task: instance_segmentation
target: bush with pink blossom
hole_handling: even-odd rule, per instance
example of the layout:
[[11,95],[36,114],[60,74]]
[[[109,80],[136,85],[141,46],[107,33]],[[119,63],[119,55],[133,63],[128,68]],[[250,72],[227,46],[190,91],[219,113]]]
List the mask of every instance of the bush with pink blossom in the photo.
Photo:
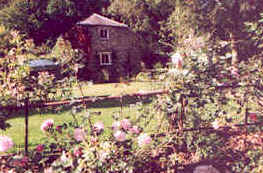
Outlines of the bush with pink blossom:
[[[165,161],[161,160],[167,153],[166,149],[160,149],[167,143],[168,139],[162,135],[158,136],[154,135],[163,132],[163,128],[156,128],[161,126],[159,122],[153,127],[150,128],[149,123],[154,120],[150,117],[139,116],[137,120],[119,117],[115,119],[110,127],[105,127],[104,123],[100,121],[94,122],[93,124],[89,124],[89,120],[86,119],[79,125],[83,128],[77,128],[73,130],[73,140],[76,142],[72,142],[73,146],[67,150],[55,161],[51,165],[53,171],[68,171],[72,172],[76,171],[83,172],[125,172],[152,172],[161,171],[166,169],[163,164]],[[88,121],[89,127],[83,127],[82,124],[84,124]],[[146,131],[147,127],[154,131],[148,132]],[[105,135],[105,129],[110,129]]]
[[74,139],[77,141],[83,141],[85,138],[85,133],[83,129],[77,128],[74,130]]
[[114,132],[113,136],[114,136],[116,141],[122,142],[126,140],[126,136],[125,132],[124,132],[120,130],[119,130],[115,132]]
[[12,148],[14,144],[11,138],[10,138],[6,136],[0,136],[0,152],[5,152]]
[[47,119],[49,120],[45,120],[42,124],[40,128],[43,132],[46,132],[53,127],[54,123],[54,120],[52,119]]
[[144,133],[142,134],[140,134],[138,138],[138,145],[141,147],[149,145],[152,141],[151,137],[148,135]]
[[96,122],[93,127],[94,127],[94,132],[99,133],[101,133],[104,129],[104,124],[101,122]]
[[[251,164],[247,166],[242,164],[243,160],[240,160],[236,163],[229,162],[225,164],[231,165],[236,172],[242,172],[242,168],[246,168],[246,170],[252,170],[259,161],[263,152],[261,146],[262,142],[261,135],[254,135],[250,143],[256,143],[250,151],[243,138],[248,137],[250,132],[262,131],[261,127],[247,127],[246,135],[231,140],[226,138],[231,132],[235,132],[237,128],[234,123],[240,123],[241,119],[241,114],[246,113],[247,117],[247,121],[259,121],[262,117],[256,114],[249,114],[247,106],[257,98],[254,94],[261,93],[262,85],[262,72],[255,62],[253,66],[255,74],[249,73],[244,67],[237,70],[232,68],[225,68],[230,66],[219,59],[209,65],[207,57],[203,57],[203,60],[197,59],[198,54],[183,60],[188,62],[182,64],[182,68],[167,74],[163,79],[167,82],[165,86],[168,92],[164,95],[158,96],[149,107],[145,106],[141,108],[141,112],[124,117],[124,112],[113,117],[114,121],[109,127],[100,121],[95,121],[88,116],[84,116],[83,120],[78,123],[72,123],[71,126],[62,125],[55,128],[55,124],[50,120],[45,121],[41,127],[47,136],[47,142],[42,146],[38,146],[35,150],[34,160],[45,163],[49,170],[56,172],[133,172],[144,172],[148,173],[157,172],[175,172],[177,169],[182,168],[189,162],[198,162],[204,159],[217,160],[223,159],[225,155],[232,157],[228,152],[241,157]],[[231,86],[231,90],[225,90],[224,86]],[[243,84],[251,84],[256,86],[246,87]],[[246,144],[240,147],[236,141]],[[244,157],[238,153],[241,149]],[[223,131],[227,125],[229,126],[227,130]],[[244,90],[240,90],[241,85]],[[228,148],[232,144],[232,148]]]

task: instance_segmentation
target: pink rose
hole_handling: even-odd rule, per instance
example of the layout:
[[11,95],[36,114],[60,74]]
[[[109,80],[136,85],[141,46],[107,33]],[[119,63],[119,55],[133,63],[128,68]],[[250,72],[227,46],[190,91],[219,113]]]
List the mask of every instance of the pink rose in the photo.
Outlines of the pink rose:
[[121,125],[120,121],[115,121],[112,125],[113,130],[119,130],[121,126]]
[[44,121],[41,126],[41,130],[44,132],[45,132],[49,129],[53,127],[54,121],[53,119],[49,119],[45,121]]
[[40,144],[38,146],[37,144],[36,151],[38,152],[42,152],[44,149],[44,145]]
[[100,152],[99,153],[99,159],[101,162],[105,162],[107,158],[107,156],[110,154],[108,152],[102,151]]
[[121,123],[121,127],[125,130],[128,130],[131,126],[131,124],[129,120],[127,119],[123,119],[122,121],[121,119],[120,125]]
[[232,66],[231,65],[230,70],[231,74],[236,77],[239,77],[238,69],[236,67]]
[[12,139],[6,136],[0,136],[0,152],[5,152],[9,149],[13,147],[14,144],[13,143]]
[[151,137],[144,133],[142,134],[138,137],[138,144],[141,148],[142,147],[151,143],[152,140]]
[[130,131],[130,132],[135,134],[139,134],[140,132],[139,128],[137,127],[139,126],[134,126],[128,130]]
[[126,136],[125,133],[119,130],[115,132],[114,135],[115,139],[118,141],[122,142],[126,140]]
[[74,148],[73,154],[77,157],[80,157],[82,154],[82,148],[78,147]]
[[52,167],[48,167],[50,168],[45,168],[44,171],[44,173],[53,173],[53,171]]
[[85,138],[85,133],[83,129],[77,128],[74,130],[74,139],[78,141],[83,141]]
[[94,130],[99,133],[100,132],[104,130],[104,124],[102,122],[98,122],[94,124]]
[[252,121],[256,122],[258,118],[257,117],[257,113],[249,113],[249,117]]
[[26,156],[24,156],[21,160],[21,166],[25,167],[28,163],[29,162],[29,158]]
[[94,144],[98,142],[97,138],[92,136],[90,139],[91,143]]

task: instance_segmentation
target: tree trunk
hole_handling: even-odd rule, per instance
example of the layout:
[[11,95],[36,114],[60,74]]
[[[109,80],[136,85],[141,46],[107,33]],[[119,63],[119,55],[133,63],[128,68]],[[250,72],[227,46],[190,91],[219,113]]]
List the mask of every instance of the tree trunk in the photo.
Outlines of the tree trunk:
[[230,39],[231,47],[232,59],[231,64],[234,66],[236,66],[239,61],[239,56],[238,43],[237,38],[234,33],[230,33]]
[[233,3],[232,13],[231,18],[232,16],[232,28],[230,32],[230,38],[231,48],[232,58],[232,62],[231,62],[233,66],[236,66],[239,61],[239,53],[238,44],[239,36],[241,31],[240,26],[240,0],[235,0],[234,5]]

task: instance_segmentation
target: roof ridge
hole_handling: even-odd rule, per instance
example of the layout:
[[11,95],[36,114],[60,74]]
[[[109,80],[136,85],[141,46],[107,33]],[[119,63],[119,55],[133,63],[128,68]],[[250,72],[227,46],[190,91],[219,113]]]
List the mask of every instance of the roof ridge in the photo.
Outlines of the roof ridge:
[[93,14],[89,16],[89,17],[82,21],[78,22],[78,24],[89,25],[103,25],[124,27],[128,27],[128,25],[119,22],[111,19],[109,18],[96,13],[93,13]]
[[93,13],[93,15],[95,15],[105,20],[107,20],[114,23],[123,25],[127,25],[126,24],[119,22],[118,22],[107,17],[101,15],[97,13]]

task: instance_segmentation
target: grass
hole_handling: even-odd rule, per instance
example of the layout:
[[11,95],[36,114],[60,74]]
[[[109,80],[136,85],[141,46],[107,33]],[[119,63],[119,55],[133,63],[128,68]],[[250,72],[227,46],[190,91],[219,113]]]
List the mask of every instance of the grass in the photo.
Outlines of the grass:
[[[29,146],[32,147],[36,146],[38,144],[43,143],[45,135],[40,129],[40,127],[44,120],[49,119],[53,119],[55,123],[55,126],[60,125],[66,122],[67,123],[73,121],[73,118],[70,110],[67,110],[67,111],[56,114],[57,113],[45,113],[43,114],[39,113],[35,113],[29,117]],[[24,117],[20,116],[22,117],[15,117],[11,119],[10,118],[7,122],[11,124],[11,128],[9,128],[5,131],[0,132],[2,135],[6,135],[12,138],[12,139],[17,146],[20,146],[24,144],[25,128]],[[101,111],[101,116],[97,116],[93,121],[101,121],[106,125],[104,126],[108,126],[112,123],[111,114],[112,114],[120,109],[116,107],[115,107],[111,108],[93,108],[88,111],[94,112],[92,111]],[[76,115],[77,119],[80,119],[80,116],[84,114],[83,112]]]
[[[65,108],[59,113],[52,113],[52,110],[48,111],[45,109],[30,111],[29,124],[29,147],[32,149],[37,145],[44,142],[45,134],[39,129],[44,120],[49,119],[54,119],[55,125],[60,125],[66,122],[67,123],[73,121],[73,117],[71,112],[71,108]],[[123,93],[132,93],[137,92],[141,90],[147,91],[152,90],[151,85],[153,84],[147,83],[137,82],[133,82],[129,85],[121,84],[102,84],[87,86],[86,84],[83,88],[85,96],[113,95],[120,95]],[[23,110],[19,112],[15,112],[15,116],[10,117],[7,121],[12,126],[5,131],[0,131],[0,135],[6,135],[12,138],[16,146],[13,151],[23,150],[25,131],[25,122]],[[100,101],[93,103],[89,103],[88,106],[89,107],[88,111],[93,112],[101,112],[101,116],[95,116],[92,120],[93,122],[98,121],[102,121],[105,125],[105,127],[111,127],[113,120],[111,115],[116,112],[120,112],[121,109],[119,100],[109,100],[107,101]],[[129,107],[129,104],[133,104],[140,100],[133,98],[125,98],[123,101],[124,105],[123,110],[123,115],[127,116],[135,114],[136,110]],[[84,112],[77,113],[77,119],[80,119],[80,116],[84,114]],[[76,90],[75,91],[76,96],[81,96],[80,91]]]
[[[157,82],[131,82],[126,84],[122,83],[115,83],[97,84],[93,85],[88,83],[80,83],[84,94],[86,96],[107,96],[111,95],[116,96],[128,94],[136,93],[140,91],[151,91],[161,89],[162,85],[161,83]],[[75,87],[73,94],[74,96],[78,97],[82,96],[80,91],[78,87]]]

